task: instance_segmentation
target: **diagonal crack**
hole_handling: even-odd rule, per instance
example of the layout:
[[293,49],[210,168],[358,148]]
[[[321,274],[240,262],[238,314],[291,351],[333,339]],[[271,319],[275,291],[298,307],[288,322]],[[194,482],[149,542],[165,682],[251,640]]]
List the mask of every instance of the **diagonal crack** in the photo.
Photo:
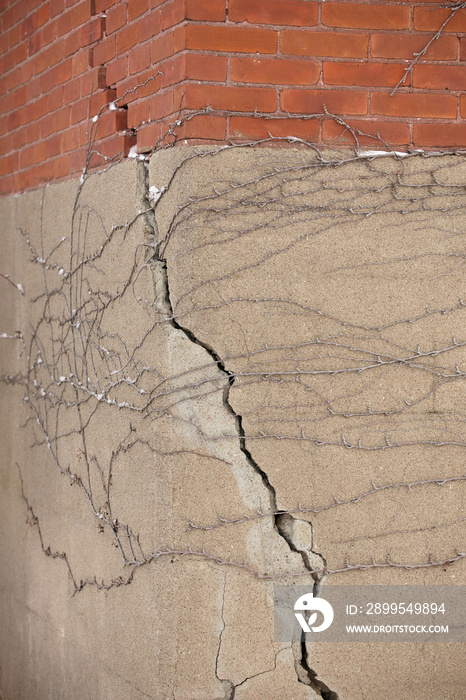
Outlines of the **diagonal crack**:
[[[145,212],[145,218],[148,229],[148,236],[155,251],[151,260],[157,265],[158,277],[158,293],[161,297],[159,301],[167,314],[167,318],[172,327],[181,332],[193,343],[203,348],[213,361],[221,373],[225,375],[226,383],[223,392],[223,403],[228,412],[233,416],[238,435],[240,451],[244,454],[247,463],[260,477],[269,495],[275,530],[284,540],[292,552],[301,554],[304,565],[314,580],[313,593],[318,596],[321,583],[325,561],[322,556],[312,551],[312,525],[308,522],[294,518],[291,514],[281,512],[278,507],[276,491],[265,472],[256,461],[247,447],[242,417],[233,407],[230,401],[230,391],[235,381],[234,373],[228,370],[218,353],[205,342],[201,341],[190,329],[182,325],[175,319],[173,306],[170,295],[167,260],[160,255],[160,247],[157,243],[158,231],[154,210],[149,194],[149,174],[146,162],[141,164],[140,184],[142,184],[142,202]],[[298,681],[309,686],[325,700],[338,700],[338,695],[317,678],[317,674],[309,666],[305,636],[303,632],[298,654],[295,650],[295,664]],[[235,693],[235,686],[228,680],[219,679],[224,685],[227,700],[233,700]],[[309,542],[302,543],[303,530],[307,526]],[[216,671],[220,651],[221,635],[216,662]]]

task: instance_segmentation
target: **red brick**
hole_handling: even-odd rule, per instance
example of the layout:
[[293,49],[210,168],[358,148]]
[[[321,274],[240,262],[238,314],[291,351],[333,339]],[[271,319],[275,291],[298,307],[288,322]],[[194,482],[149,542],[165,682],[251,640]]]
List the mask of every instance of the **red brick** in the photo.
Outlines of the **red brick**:
[[149,0],[130,0],[128,7],[128,20],[131,21],[136,18],[148,11],[149,7]]
[[80,95],[80,79],[76,77],[76,79],[68,81],[64,86],[64,103],[69,104],[79,99]]
[[219,141],[224,141],[226,137],[226,127],[227,125],[225,117],[202,115],[198,115],[189,119],[183,120],[179,126],[175,126],[174,130],[177,141],[186,139],[199,141],[199,140],[212,142]]
[[70,173],[78,172],[83,170],[83,168],[86,156],[86,149],[82,148],[81,149],[75,150],[70,154]]
[[101,139],[121,131],[127,130],[127,111],[123,109],[118,109],[113,111],[108,111],[101,114],[95,124],[94,134],[97,139]]
[[[13,4],[3,10],[2,18],[3,26],[3,30],[11,26],[21,19],[21,13],[22,9],[19,3],[13,3]],[[5,8],[6,4],[2,5]]]
[[53,180],[54,171],[53,160],[48,160],[50,161],[42,162],[42,161],[37,165],[31,169],[31,186],[39,185]]
[[32,159],[34,164],[40,163],[46,160],[47,155],[46,152],[46,146],[45,141],[40,141],[42,142],[37,143],[32,146]]
[[21,37],[21,24],[20,26],[19,24],[14,27],[8,32],[8,42],[10,49],[14,46],[20,41]]
[[40,138],[40,126],[38,122],[34,122],[26,126],[26,143],[32,143]]
[[[364,133],[360,134],[356,133],[358,141],[361,145],[366,145],[377,147],[384,145],[384,142],[389,145],[410,145],[410,133],[408,123],[392,122],[384,122],[377,120],[350,120],[349,126]],[[355,139],[349,130],[334,120],[325,120],[323,124],[323,141],[341,144],[355,144]]]
[[[414,10],[414,29],[422,31],[438,31],[447,18],[451,15],[451,10],[447,9],[436,9],[417,7]],[[444,28],[441,32],[466,32],[466,12],[464,8],[455,13],[455,15]]]
[[72,57],[72,73],[73,77],[81,75],[91,68],[92,55],[89,49],[84,49]]
[[48,115],[40,121],[41,139],[43,139],[59,131],[66,129],[70,123],[70,107],[66,107],[58,111]]
[[61,152],[62,139],[60,134],[56,134],[45,141],[46,149],[46,154],[47,158],[53,158],[60,154]]
[[70,59],[62,62],[50,70],[45,72],[41,77],[41,89],[43,93],[47,92],[53,89],[54,87],[65,84],[72,76],[72,63]]
[[319,124],[318,120],[311,119],[307,120],[291,118],[285,119],[268,119],[261,117],[245,117],[235,116],[230,118],[230,138],[237,140],[256,140],[269,138],[269,136],[298,138],[310,141],[317,141],[319,130]]
[[18,87],[18,88],[8,95],[8,98],[10,102],[15,109],[25,104],[27,100],[27,91],[26,86]]
[[8,44],[7,35],[5,34],[1,35],[0,33],[0,54],[3,54],[7,52],[9,48]]
[[3,72],[7,72],[16,66],[27,58],[28,50],[26,41],[18,45],[6,54],[5,55],[3,61]]
[[81,96],[85,96],[97,90],[107,88],[106,75],[106,69],[101,67],[96,67],[96,68],[89,70],[81,76]]
[[225,26],[189,25],[186,29],[186,47],[190,49],[218,51],[253,53],[276,53],[278,35],[276,31],[261,29]]
[[[14,184],[15,190],[19,191],[23,191],[29,188],[29,179],[27,175],[27,171],[15,172],[14,179]],[[4,182],[2,179],[2,183]]]
[[116,0],[95,0],[95,10],[96,14],[100,13],[105,12],[114,5],[115,5]]
[[90,99],[90,103],[89,112],[92,116],[96,115],[108,105],[114,102],[117,96],[116,90],[108,89],[103,89],[98,91],[91,94]]
[[41,90],[41,85],[40,87],[41,81],[38,77],[29,81],[26,86],[27,92],[27,99],[29,103],[31,101],[35,98],[40,94]]
[[49,20],[50,16],[50,8],[49,3],[44,3],[39,6],[37,10],[32,16],[32,22],[34,31],[41,27]]
[[[324,62],[323,67],[323,77],[324,83],[332,85],[365,86],[394,87],[403,76],[404,72],[404,67],[396,64],[372,63],[354,63],[332,62]],[[404,84],[409,86],[409,74]]]
[[25,38],[29,36],[34,32],[45,24],[50,19],[49,4],[47,1],[41,5],[36,11],[30,14],[23,19],[20,25],[21,38]]
[[[426,46],[431,36],[427,35],[415,35],[397,34],[392,32],[384,34],[372,34],[371,39],[371,55],[378,58],[411,59]],[[433,60],[455,60],[457,56],[457,41],[456,37],[450,36],[441,36],[431,44],[429,48],[422,58]]]
[[161,27],[163,31],[178,24],[184,20],[185,16],[184,0],[173,0],[162,7],[160,14],[161,20]]
[[93,65],[95,66],[104,64],[113,59],[116,55],[116,36],[106,38],[97,45],[97,46],[93,48]]
[[49,3],[50,5],[50,17],[54,17],[62,13],[65,9],[65,5],[64,0],[54,0],[53,2]]
[[21,169],[30,167],[33,163],[33,148],[32,146],[22,150],[19,157],[19,165]]
[[58,24],[58,18],[49,22],[42,28],[41,33],[43,37],[43,45],[47,45],[52,43],[59,37]]
[[73,7],[73,8],[62,14],[58,18],[58,35],[62,36],[68,33],[73,28],[77,28],[81,26],[91,18],[91,0],[83,0],[83,1]]
[[376,114],[390,116],[398,116],[428,118],[440,118],[447,119],[456,117],[457,105],[457,98],[452,95],[436,95],[412,93],[408,94],[403,94],[397,93],[391,96],[387,93],[378,92],[371,95],[371,113]]
[[1,193],[6,194],[10,193],[13,189],[13,185],[14,181],[11,176],[14,172],[16,176],[18,170],[19,164],[19,158],[18,154],[11,154],[0,162],[0,175],[3,176],[8,175],[8,177],[3,177],[1,184]]
[[54,159],[54,179],[57,180],[61,178],[65,177],[70,174],[70,159],[68,155],[63,155],[60,157]]
[[462,61],[466,60],[466,37],[462,37],[460,40],[460,58]]
[[62,134],[62,152],[67,153],[75,150],[79,146],[85,145],[86,141],[82,136],[82,126],[73,126]]
[[49,111],[48,102],[48,95],[41,95],[41,97],[34,102],[34,111],[35,119],[39,119],[42,116],[47,115]]
[[447,66],[425,65],[419,65],[414,67],[413,82],[413,87],[442,90],[466,90],[466,70],[464,66]]
[[[16,85],[28,84],[32,80],[33,72],[32,60],[28,60],[16,67],[10,74],[2,76],[8,90],[13,89]],[[0,72],[2,63],[0,58]],[[38,81],[38,78],[34,79]]]
[[26,126],[21,129],[16,131],[12,135],[12,139],[14,150],[18,151],[22,149],[25,145],[26,141]]
[[158,35],[160,31],[160,17],[159,13],[152,13],[137,22],[137,29],[138,43],[140,44]]
[[175,33],[171,32],[156,38],[151,44],[151,54],[153,63],[157,63],[162,60],[166,58],[171,57],[175,53],[174,40],[174,34]]
[[148,68],[151,64],[150,47],[148,43],[144,45],[135,47],[129,54],[129,70],[130,74],[140,73],[142,71]]
[[132,47],[136,45],[138,40],[137,33],[137,27],[134,23],[133,25],[128,25],[117,34],[117,40],[116,44],[117,48],[117,55],[120,55],[129,51]]
[[[187,74],[186,64],[187,54],[174,56],[176,57],[163,63],[160,67],[160,69],[163,74],[161,77],[161,83],[162,87],[167,87],[176,83],[180,82],[186,78]],[[222,61],[221,57],[216,57],[197,55],[196,56],[201,59],[220,58]],[[204,80],[213,80],[209,77],[205,77]],[[225,57],[224,61],[227,65],[227,60]],[[225,79],[226,77],[226,65],[225,67]],[[191,79],[195,79],[193,76]]]
[[[5,177],[0,180],[0,195],[8,195],[14,191],[18,191],[22,189],[20,185],[20,178],[16,168],[12,171],[15,174],[12,176]],[[16,186],[16,180],[19,183]]]
[[127,156],[130,150],[136,143],[136,136],[128,134],[115,134],[103,140],[100,140],[96,146],[96,152],[93,153],[90,162],[90,167],[93,168],[97,166],[106,164],[110,161],[114,161]]
[[359,115],[366,114],[368,104],[367,93],[363,91],[324,90],[284,89],[281,93],[280,103],[283,110],[291,113],[314,114],[324,112],[324,106],[332,113],[338,114]]
[[155,67],[150,70],[119,84],[117,88],[117,94],[119,99],[124,99],[125,103],[127,104],[140,99],[145,96],[149,96],[160,90],[161,84],[161,77],[160,73]]
[[464,94],[460,99],[460,113],[462,118],[465,119],[466,117],[466,97]]
[[267,0],[267,2],[251,2],[251,0],[230,0],[229,7],[229,19],[234,22],[247,22],[256,24],[261,23],[271,25],[293,25],[305,27],[316,26],[318,19],[318,3],[298,0]]
[[315,61],[310,61],[270,59],[266,59],[248,58],[244,57],[238,58],[233,57],[231,60],[231,79],[236,82],[250,83],[304,85],[311,85],[316,83],[319,77],[320,69],[320,65]]
[[26,0],[27,5],[26,5],[28,14],[29,13],[31,12],[39,5],[40,5],[42,0]]
[[175,111],[174,102],[174,90],[169,90],[161,94],[155,96],[150,99],[150,116],[151,120],[159,120],[171,114]]
[[32,61],[34,74],[36,75],[42,72],[47,68],[49,68],[59,62],[63,57],[63,46],[62,42],[58,42],[47,49],[36,55]]
[[13,150],[13,137],[10,135],[6,135],[0,139],[0,153],[3,155],[9,154],[8,153]]
[[108,10],[106,18],[106,31],[107,35],[108,35],[123,27],[126,23],[127,15],[127,6],[126,2],[121,1],[115,6]]
[[150,125],[145,125],[138,130],[137,135],[137,142],[138,152],[149,152],[155,148],[161,136],[161,129],[160,124],[148,124]]
[[115,85],[126,77],[127,73],[127,58],[123,56],[123,58],[112,61],[106,65],[107,82],[109,86]]
[[226,5],[225,0],[185,0],[185,18],[191,20],[218,21],[222,22],[225,20],[226,10]]
[[138,89],[138,85],[140,80],[139,76],[137,77],[133,77],[120,83],[117,87],[117,95],[119,100],[127,105],[134,101],[139,100]]
[[144,100],[135,104],[130,104],[128,108],[128,128],[137,128],[141,124],[150,120],[150,108],[148,100]]
[[409,7],[404,7],[396,5],[369,4],[330,2],[326,2],[322,7],[322,22],[324,25],[337,27],[371,29],[386,29],[392,31],[398,29],[409,29],[411,20],[411,11]]
[[78,30],[64,37],[63,42],[63,52],[65,57],[71,56],[80,50],[81,46],[80,38],[80,34],[79,30]]
[[209,56],[197,54],[188,54],[185,56],[186,66],[186,78],[192,80],[201,80],[225,82],[227,69],[227,58],[222,56]]
[[[29,15],[23,20],[19,26],[20,35],[23,40],[31,36],[34,32],[36,28],[34,25],[34,20],[32,15]],[[47,8],[47,15],[48,13],[48,6],[43,6]]]
[[185,54],[176,56],[172,59],[163,63],[159,68],[163,73],[161,81],[162,87],[166,87],[186,79],[191,80],[195,80],[225,82],[227,75],[228,59],[222,56],[218,56],[197,54]]
[[81,122],[85,120],[89,117],[89,99],[81,99],[71,105],[71,109],[70,120],[71,125]]
[[65,86],[61,85],[56,88],[47,94],[42,97],[41,100],[44,100],[45,108],[43,111],[43,113],[47,114],[55,111],[63,106],[64,102],[64,87]]
[[14,153],[5,157],[0,163],[0,174],[12,173],[19,168],[19,154]]
[[460,147],[464,148],[466,145],[466,124],[443,124],[433,123],[431,124],[415,124],[413,140],[415,146],[421,147],[448,148]]
[[[30,62],[26,62],[20,67],[15,70],[13,70],[7,74],[2,76],[2,82],[5,87],[4,94],[15,89],[20,83],[18,75],[20,71],[25,67],[31,65]],[[32,65],[31,68],[32,71]]]
[[[6,119],[7,129],[10,132],[22,125],[22,110],[17,110],[8,114]],[[26,119],[24,116],[24,124],[26,123]]]
[[277,109],[277,95],[275,89],[267,88],[234,87],[218,85],[189,84],[176,89],[175,106],[179,109],[202,109],[209,106],[215,109],[237,111],[246,111],[273,112]]
[[94,17],[91,21],[81,28],[79,33],[80,37],[80,46],[83,47],[93,43],[102,39],[105,25],[104,19],[99,17]]
[[364,34],[351,34],[347,33],[287,30],[283,30],[280,34],[280,51],[285,54],[323,57],[363,58],[367,56],[368,46],[368,36]]
[[[12,107],[11,101],[9,97],[9,95],[4,95],[0,96],[0,114],[4,115],[8,112],[11,111]],[[4,127],[4,123],[2,122],[5,120],[0,120],[0,124]],[[6,130],[3,129],[1,133],[5,133]]]

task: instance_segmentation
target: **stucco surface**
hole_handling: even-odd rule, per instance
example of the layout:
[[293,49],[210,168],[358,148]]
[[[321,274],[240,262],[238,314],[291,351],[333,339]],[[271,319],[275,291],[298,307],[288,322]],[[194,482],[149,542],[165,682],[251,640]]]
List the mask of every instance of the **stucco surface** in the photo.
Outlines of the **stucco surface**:
[[346,584],[464,584],[464,419],[463,402],[465,362],[463,279],[464,158],[457,156],[365,159],[342,153],[316,154],[300,150],[191,147],[161,151],[147,163],[130,159],[96,175],[1,200],[2,269],[25,293],[2,279],[1,332],[22,337],[2,340],[1,462],[0,687],[5,699],[104,697],[191,700],[311,698],[354,700],[364,698],[460,697],[465,683],[462,644],[317,644],[302,647],[273,642],[273,583]]

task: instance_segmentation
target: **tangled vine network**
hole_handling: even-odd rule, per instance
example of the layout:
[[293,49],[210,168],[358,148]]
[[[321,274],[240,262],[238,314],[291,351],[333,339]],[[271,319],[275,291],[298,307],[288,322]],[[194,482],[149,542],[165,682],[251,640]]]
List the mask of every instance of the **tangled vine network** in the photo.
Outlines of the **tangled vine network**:
[[[177,130],[191,114],[173,124],[150,158],[163,160],[167,172],[163,183],[149,177],[149,157],[138,156],[127,164],[137,169],[137,206],[131,220],[114,221],[112,212],[100,210],[91,197],[95,186],[123,166],[118,156],[97,173],[92,172],[94,145],[91,135],[84,173],[76,186],[68,230],[52,230],[44,220],[36,233],[21,228],[32,274],[16,285],[33,325],[3,339],[26,344],[27,371],[2,377],[25,388],[26,430],[34,432],[32,450],[48,453],[48,467],[74,485],[73,495],[86,504],[93,529],[120,555],[109,578],[76,571],[71,553],[55,550],[44,534],[27,486],[26,465],[20,465],[21,486],[30,525],[36,527],[44,554],[65,561],[75,594],[88,585],[106,590],[131,583],[137,570],[162,558],[201,558],[239,569],[261,580],[343,574],[355,570],[394,568],[406,570],[449,566],[465,557],[462,506],[466,473],[459,468],[466,445],[466,419],[462,399],[466,380],[464,314],[466,167],[462,153],[400,154],[360,149],[361,133],[346,126],[355,139],[355,151],[325,151],[297,138],[269,138],[255,143],[177,148]],[[211,512],[210,521],[199,521],[186,511],[182,535],[175,541],[150,541],[151,528],[132,523],[130,510],[120,506],[125,483],[141,494],[147,485],[138,481],[138,464],[151,458],[168,461],[186,458],[195,472],[197,460],[215,460],[228,468],[251,469],[269,496],[250,502],[245,512]],[[248,524],[268,522],[293,545],[287,526],[296,518],[312,524],[320,554],[295,570],[233,559],[210,536]],[[360,519],[350,513],[365,506],[371,527],[341,526]],[[195,351],[183,367],[183,352],[172,338],[178,338]],[[341,533],[326,541],[323,532],[330,527]],[[217,410],[229,416],[220,422],[210,416]]]

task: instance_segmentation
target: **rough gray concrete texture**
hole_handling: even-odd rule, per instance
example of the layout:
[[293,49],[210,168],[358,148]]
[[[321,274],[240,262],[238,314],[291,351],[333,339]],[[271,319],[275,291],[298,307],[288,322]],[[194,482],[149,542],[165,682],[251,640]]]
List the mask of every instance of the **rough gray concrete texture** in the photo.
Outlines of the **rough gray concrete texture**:
[[1,270],[26,293],[1,277],[0,333],[21,338],[0,338],[1,387],[0,690],[4,700],[55,698],[153,698],[157,700],[257,700],[464,698],[464,644],[277,644],[273,638],[273,587],[276,582],[324,587],[336,584],[464,584],[464,455],[465,446],[464,224],[466,163],[463,156],[357,158],[347,152],[318,155],[302,150],[185,147],[160,151],[147,163],[129,159],[97,174],[0,201],[3,241]]

